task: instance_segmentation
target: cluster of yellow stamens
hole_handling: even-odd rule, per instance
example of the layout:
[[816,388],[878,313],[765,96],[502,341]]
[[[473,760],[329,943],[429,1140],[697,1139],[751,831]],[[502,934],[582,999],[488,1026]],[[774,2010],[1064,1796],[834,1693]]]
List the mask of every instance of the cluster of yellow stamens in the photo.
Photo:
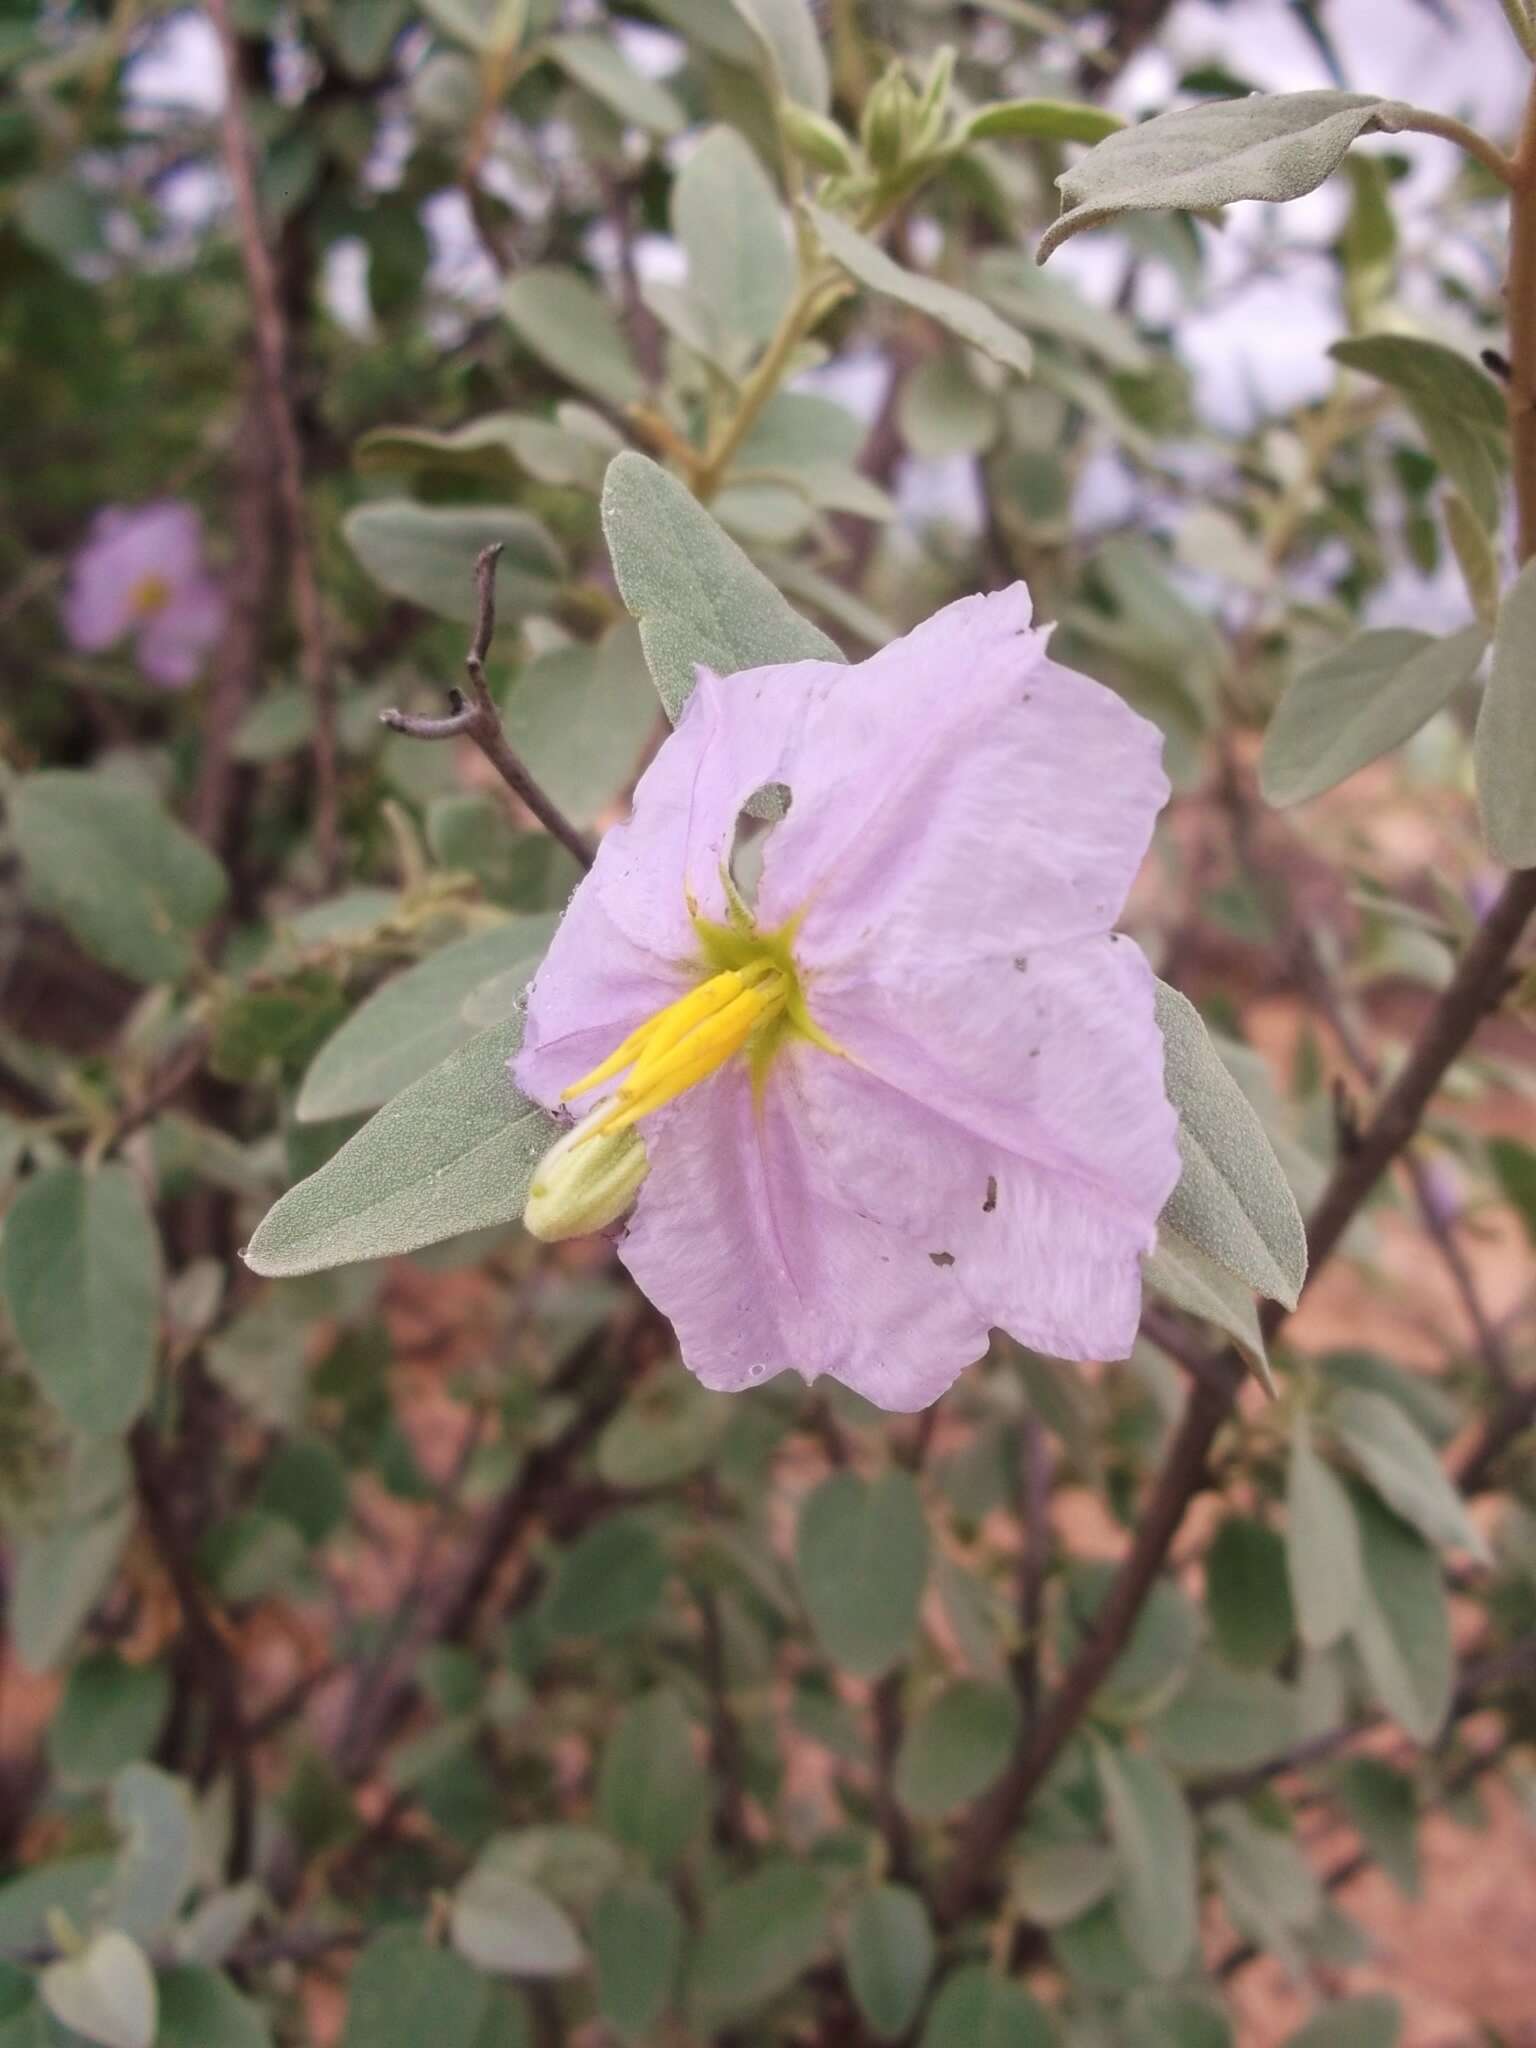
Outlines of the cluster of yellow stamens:
[[144,619],[152,617],[165,608],[172,596],[172,588],[166,577],[154,572],[149,572],[134,583],[129,592],[129,603],[133,618]]
[[623,1132],[715,1071],[785,1012],[790,992],[790,976],[769,958],[760,958],[716,973],[642,1023],[602,1063],[563,1092],[563,1101],[578,1098],[628,1070],[602,1115],[593,1118],[587,1134],[593,1137]]

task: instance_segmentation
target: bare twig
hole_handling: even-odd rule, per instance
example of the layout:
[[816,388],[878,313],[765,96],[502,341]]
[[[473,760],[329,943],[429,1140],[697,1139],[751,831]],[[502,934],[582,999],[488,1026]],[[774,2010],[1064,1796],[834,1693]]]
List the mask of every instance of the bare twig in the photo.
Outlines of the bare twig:
[[509,744],[483,670],[495,632],[495,576],[501,549],[499,542],[480,551],[474,569],[477,598],[476,624],[465,664],[469,685],[468,697],[457,690],[450,691],[450,715],[426,718],[390,708],[380,713],[381,722],[392,731],[423,741],[462,737],[470,738],[509,789],[586,870],[592,865],[593,852],[584,835],[573,825],[533,777]]
[[730,1699],[725,1643],[717,1598],[711,1588],[699,1587],[695,1595],[701,1622],[704,1676],[710,1699],[709,1765],[715,1793],[713,1830],[715,1842],[723,1851],[739,1851],[750,1844],[745,1802],[745,1762],[741,1732]]
[[315,839],[326,884],[335,881],[340,855],[335,690],[305,505],[302,449],[289,382],[291,371],[289,340],[275,263],[265,232],[256,181],[254,145],[244,103],[239,44],[228,0],[207,0],[220,45],[225,71],[225,101],[222,119],[223,152],[232,189],[282,503],[303,673],[315,707]]
[[1018,1570],[1017,1607],[1020,1642],[1012,1664],[1014,1683],[1020,1700],[1026,1729],[1033,1726],[1039,1712],[1039,1654],[1044,1621],[1045,1592],[1051,1545],[1049,1506],[1052,1479],[1051,1456],[1044,1429],[1036,1416],[1027,1414],[1020,1427],[1019,1453],[1014,1474],[1016,1506],[1023,1547]]

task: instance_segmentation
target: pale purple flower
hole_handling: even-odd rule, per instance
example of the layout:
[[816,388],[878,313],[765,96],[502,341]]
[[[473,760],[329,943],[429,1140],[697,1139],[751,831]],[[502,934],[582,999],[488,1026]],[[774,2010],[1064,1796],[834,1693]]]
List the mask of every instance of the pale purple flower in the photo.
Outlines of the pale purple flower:
[[201,521],[195,509],[179,500],[162,500],[134,508],[111,507],[98,512],[86,541],[74,557],[63,607],[64,626],[72,645],[84,652],[101,652],[132,634],[136,659],[145,676],[168,688],[183,688],[196,678],[224,624],[226,599],[205,565]]
[[[787,1368],[835,1376],[887,1410],[925,1407],[985,1351],[994,1325],[1039,1350],[1074,1359],[1126,1356],[1138,1329],[1142,1258],[1180,1169],[1149,967],[1134,943],[1112,931],[1168,793],[1158,732],[1105,687],[1049,660],[1024,585],[953,604],[860,666],[800,662],[719,678],[704,669],[682,719],[637,788],[631,821],[608,832],[532,986],[516,1079],[548,1107],[574,1098],[594,1129],[639,1127],[650,1163],[619,1251],[640,1286],[675,1325],[685,1361],[710,1388],[735,1391]],[[745,912],[726,876],[740,813],[755,791],[787,784],[791,808],[768,836],[753,913]],[[692,991],[690,1010],[646,1024]]]

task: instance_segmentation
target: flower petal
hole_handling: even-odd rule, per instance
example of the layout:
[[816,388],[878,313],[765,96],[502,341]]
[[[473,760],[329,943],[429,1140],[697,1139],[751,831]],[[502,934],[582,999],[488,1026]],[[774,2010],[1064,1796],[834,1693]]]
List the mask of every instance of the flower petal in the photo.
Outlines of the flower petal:
[[808,906],[796,950],[808,965],[844,960],[870,948],[901,961],[917,961],[962,918],[975,950],[1001,951],[1107,931],[1119,913],[1168,793],[1159,732],[1106,687],[1047,658],[1044,634],[1029,631],[1029,592],[1019,583],[1001,593],[959,601],[858,667],[834,671],[838,682],[820,698],[780,771],[792,790],[791,813],[768,842],[758,900],[761,918],[769,927]]
[[854,979],[815,988],[812,1013],[852,1059],[808,1061],[802,1085],[808,1124],[838,1186],[870,1216],[953,1255],[955,1278],[989,1320],[1034,1347],[1068,1358],[1124,1357],[1134,1342],[1140,1303],[1140,1258],[1154,1244],[1157,1219],[1178,1178],[1177,1118],[1166,1096],[1150,969],[1132,941],[1114,935],[1043,948],[1033,956],[973,969],[961,1001],[942,967],[912,981]]
[[956,1284],[953,1270],[930,1259],[928,1248],[862,1213],[840,1196],[808,1134],[797,1085],[804,1065],[828,1057],[804,1046],[786,1049],[770,1070],[760,1105],[754,1103],[751,1079],[740,1064],[723,1069],[646,1125],[651,1170],[620,1253],[639,1285],[675,1326],[685,1362],[711,1389],[734,1392],[788,1369],[836,1377],[882,1408],[905,1413],[928,1405],[988,1348],[988,1320]]
[[729,861],[739,816],[747,801],[764,786],[784,779],[784,765],[799,752],[799,736],[812,707],[850,672],[839,664],[809,661],[754,670],[724,680],[701,666],[698,683],[679,723],[637,785],[630,819],[606,833],[589,883],[602,897],[608,915],[632,940],[663,957],[692,961],[698,945],[689,918],[689,896],[704,916],[721,921],[727,908],[720,870]]
[[685,991],[691,977],[634,942],[612,922],[589,875],[578,888],[530,987],[521,1048],[514,1063],[515,1078],[523,1092],[550,1109],[558,1108],[563,1090],[601,1063],[636,1026]]
[[137,637],[136,650],[138,664],[146,676],[168,688],[184,687],[195,680],[223,629],[227,606],[222,588],[208,578],[199,575],[176,590],[163,608],[146,619]]
[[96,515],[85,543],[74,558],[63,607],[64,626],[71,643],[82,651],[97,652],[117,641],[136,620],[135,592],[148,577],[158,579],[174,595],[181,585],[201,574],[202,532],[200,519],[193,507],[173,499],[134,508],[109,507]]

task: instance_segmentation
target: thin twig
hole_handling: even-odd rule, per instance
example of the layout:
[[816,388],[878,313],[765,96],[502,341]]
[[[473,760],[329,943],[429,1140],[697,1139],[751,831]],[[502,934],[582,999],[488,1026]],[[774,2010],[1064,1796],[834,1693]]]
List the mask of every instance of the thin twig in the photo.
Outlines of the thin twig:
[[219,40],[225,72],[225,101],[222,118],[223,154],[232,189],[282,503],[302,667],[315,710],[315,840],[327,887],[336,879],[340,857],[335,689],[304,498],[302,447],[289,382],[291,367],[289,339],[276,268],[263,224],[256,178],[256,155],[244,101],[238,40],[228,0],[208,0],[208,9]]
[[483,670],[495,632],[495,577],[502,544],[496,543],[482,550],[473,566],[477,598],[475,630],[465,660],[470,693],[451,691],[449,716],[424,717],[389,708],[379,713],[385,727],[410,738],[429,741],[466,736],[474,743],[507,787],[586,870],[592,866],[593,852],[586,838],[567,818],[530,773],[509,743]]
[[741,1731],[729,1697],[729,1677],[719,1604],[712,1589],[699,1587],[695,1595],[701,1622],[704,1675],[710,1702],[709,1765],[715,1792],[713,1831],[716,1846],[728,1852],[738,1852],[751,1844],[745,1805],[745,1757]]
[[1051,1454],[1043,1426],[1032,1413],[1022,1420],[1018,1455],[1013,1475],[1022,1547],[1018,1573],[1017,1604],[1020,1643],[1012,1662],[1014,1685],[1022,1707],[1026,1730],[1033,1727],[1039,1712],[1039,1657],[1044,1624],[1045,1592],[1051,1545],[1049,1506],[1052,1481]]

